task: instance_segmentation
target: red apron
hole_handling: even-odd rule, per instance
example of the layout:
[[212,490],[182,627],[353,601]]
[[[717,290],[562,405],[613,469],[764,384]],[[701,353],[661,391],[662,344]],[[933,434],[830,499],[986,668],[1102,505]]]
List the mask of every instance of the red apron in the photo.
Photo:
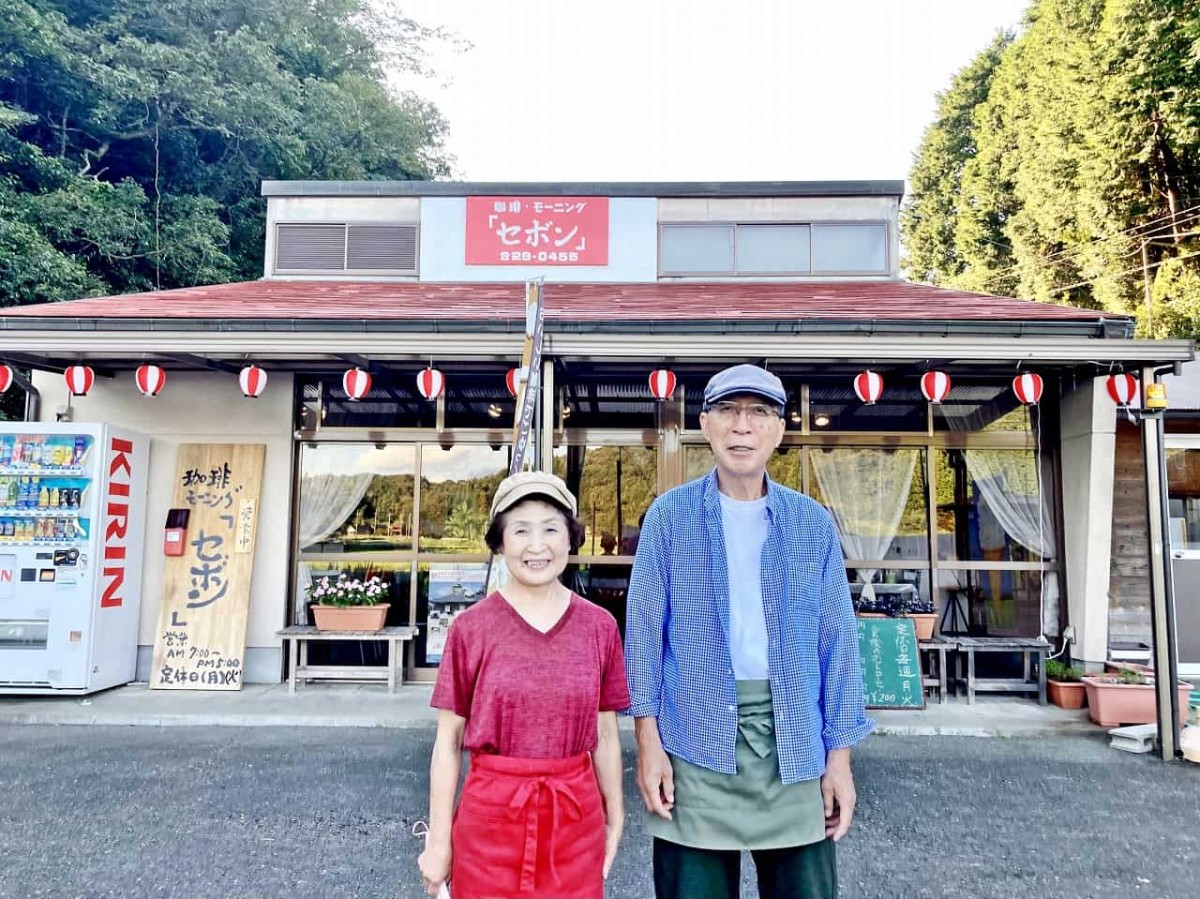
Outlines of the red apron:
[[603,862],[605,838],[603,806],[589,753],[562,759],[526,759],[478,753],[471,757],[470,768],[453,822],[450,890],[454,899],[504,899],[521,896],[540,899],[603,899]]

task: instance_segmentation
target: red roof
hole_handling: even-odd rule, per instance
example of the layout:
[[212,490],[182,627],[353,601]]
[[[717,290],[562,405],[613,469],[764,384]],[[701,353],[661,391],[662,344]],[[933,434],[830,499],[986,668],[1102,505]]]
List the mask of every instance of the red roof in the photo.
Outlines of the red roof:
[[[544,287],[547,318],[581,321],[708,320],[895,320],[1096,321],[1114,316],[1096,311],[960,291],[900,281],[833,281],[829,282],[748,282],[552,283]],[[0,309],[3,317],[72,317],[90,319],[146,318],[151,319],[480,320],[523,319],[524,288],[522,283],[463,283],[261,280]]]

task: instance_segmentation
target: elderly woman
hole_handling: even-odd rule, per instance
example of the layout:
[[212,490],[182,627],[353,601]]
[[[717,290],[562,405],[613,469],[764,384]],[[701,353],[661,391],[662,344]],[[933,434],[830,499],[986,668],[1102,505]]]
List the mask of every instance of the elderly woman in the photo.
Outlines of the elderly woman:
[[[525,472],[505,478],[496,491],[485,541],[492,552],[503,556],[509,575],[506,585],[457,617],[450,629],[431,703],[440,710],[431,766],[429,833],[418,865],[431,896],[448,880],[454,899],[552,896],[561,899],[600,899],[623,830],[622,766],[615,713],[629,705],[621,643],[613,616],[565,588],[560,581],[570,555],[582,544],[583,528],[576,516],[576,500],[559,477],[539,472]],[[470,769],[456,810],[454,804],[463,748],[470,754]]]

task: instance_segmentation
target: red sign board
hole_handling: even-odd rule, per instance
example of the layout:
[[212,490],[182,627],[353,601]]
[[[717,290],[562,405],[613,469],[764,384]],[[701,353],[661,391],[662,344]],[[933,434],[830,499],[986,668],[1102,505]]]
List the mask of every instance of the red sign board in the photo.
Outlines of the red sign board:
[[603,265],[608,264],[609,202],[607,197],[521,197],[473,196],[466,199],[465,263],[471,265]]

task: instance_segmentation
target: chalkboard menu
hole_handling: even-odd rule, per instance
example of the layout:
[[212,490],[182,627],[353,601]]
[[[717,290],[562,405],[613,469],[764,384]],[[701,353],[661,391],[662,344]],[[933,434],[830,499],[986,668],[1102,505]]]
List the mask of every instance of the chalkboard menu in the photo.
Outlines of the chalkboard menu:
[[925,705],[919,651],[913,622],[908,618],[858,618],[859,643],[866,703],[867,708],[910,708],[923,709]]

